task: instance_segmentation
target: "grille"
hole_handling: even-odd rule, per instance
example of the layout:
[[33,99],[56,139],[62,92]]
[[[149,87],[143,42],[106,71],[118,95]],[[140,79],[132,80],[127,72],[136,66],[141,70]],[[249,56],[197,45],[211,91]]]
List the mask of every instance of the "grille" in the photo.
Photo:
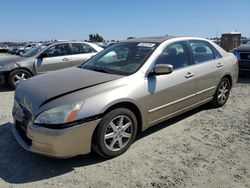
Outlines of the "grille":
[[26,134],[27,130],[27,125],[28,127],[29,121],[30,123],[32,119],[32,115],[29,110],[28,110],[23,106],[20,104],[19,105],[21,108],[23,112],[23,117],[21,119],[17,120],[16,119],[15,126],[17,131],[20,136],[25,143],[30,146],[32,142],[27,136]]
[[26,133],[22,127],[22,123],[18,121],[16,121],[15,126],[18,133],[22,139],[27,145],[31,146],[32,142],[32,140],[27,137]]
[[27,145],[31,146],[32,142],[32,140],[28,138],[26,134],[27,130],[27,127],[29,123],[32,119],[32,115],[29,110],[26,109],[23,105],[19,104],[19,105],[22,109],[23,113],[23,116],[20,121],[16,120],[15,125],[16,129],[18,133],[22,139]]
[[27,128],[28,123],[32,120],[32,115],[30,111],[23,106],[24,105],[19,104],[22,109],[23,113],[24,114],[22,118],[22,122],[24,125],[23,126],[25,127],[25,131]]

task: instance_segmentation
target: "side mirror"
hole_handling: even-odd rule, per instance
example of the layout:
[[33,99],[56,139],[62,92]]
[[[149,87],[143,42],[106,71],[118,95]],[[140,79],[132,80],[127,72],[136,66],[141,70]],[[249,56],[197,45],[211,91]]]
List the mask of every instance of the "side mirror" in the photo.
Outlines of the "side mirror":
[[173,66],[169,64],[156,64],[153,69],[153,73],[156,75],[160,75],[169,74],[173,72]]
[[40,58],[40,59],[48,57],[48,54],[47,53],[44,53],[40,54],[38,58]]

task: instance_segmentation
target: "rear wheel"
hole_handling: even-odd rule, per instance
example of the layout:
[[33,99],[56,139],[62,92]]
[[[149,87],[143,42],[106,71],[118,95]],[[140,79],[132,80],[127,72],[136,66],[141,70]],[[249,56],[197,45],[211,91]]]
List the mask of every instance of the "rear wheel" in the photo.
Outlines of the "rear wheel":
[[213,102],[212,102],[215,107],[220,107],[224,105],[227,101],[228,99],[231,87],[231,84],[228,78],[226,78],[226,77],[222,79],[219,84],[216,91],[214,96],[213,98]]
[[137,131],[137,120],[133,112],[125,108],[120,108],[111,111],[105,115],[99,124],[96,132],[95,139],[93,145],[93,147],[97,153],[106,158],[111,158],[120,155],[126,151],[134,141]]
[[31,73],[26,70],[20,69],[16,70],[15,70],[11,72],[9,76],[8,81],[9,84],[12,89],[15,89],[16,87],[20,82],[29,78],[32,76]]

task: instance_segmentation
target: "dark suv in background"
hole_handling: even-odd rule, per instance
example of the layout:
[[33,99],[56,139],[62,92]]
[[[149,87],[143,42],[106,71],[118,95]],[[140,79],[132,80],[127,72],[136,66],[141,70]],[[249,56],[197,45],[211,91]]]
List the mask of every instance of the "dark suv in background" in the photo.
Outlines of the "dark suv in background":
[[250,72],[250,41],[247,42],[247,43],[232,50],[232,51],[236,56],[239,62],[239,71],[242,73]]

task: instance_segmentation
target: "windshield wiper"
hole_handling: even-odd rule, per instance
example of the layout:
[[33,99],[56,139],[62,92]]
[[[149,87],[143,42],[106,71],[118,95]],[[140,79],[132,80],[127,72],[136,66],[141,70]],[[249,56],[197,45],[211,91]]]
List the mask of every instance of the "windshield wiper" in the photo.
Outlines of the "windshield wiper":
[[104,73],[111,73],[103,68],[97,67],[92,67],[88,69],[91,70]]

